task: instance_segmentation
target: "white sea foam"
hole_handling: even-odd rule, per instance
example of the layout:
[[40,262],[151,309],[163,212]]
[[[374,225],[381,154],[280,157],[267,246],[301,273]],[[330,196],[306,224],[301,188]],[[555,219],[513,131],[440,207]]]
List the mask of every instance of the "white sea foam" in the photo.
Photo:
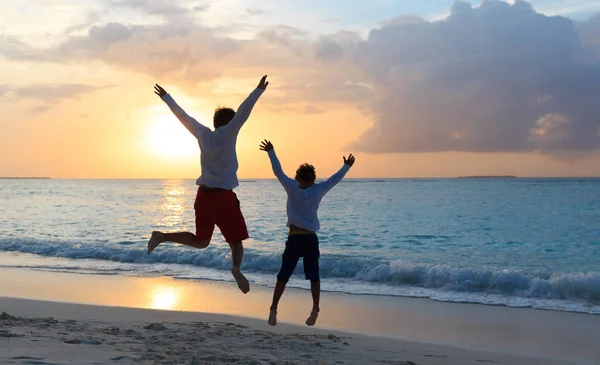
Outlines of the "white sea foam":
[[[389,263],[363,259],[333,256],[320,258],[320,268],[325,290],[359,294],[425,297],[440,301],[463,302],[563,310],[591,313],[600,313],[600,272],[577,273],[558,273],[548,276],[509,270],[479,270],[471,268],[459,268],[442,265],[420,265],[408,262],[396,261]],[[142,246],[117,245],[102,243],[85,244],[70,242],[37,242],[15,239],[0,239],[0,250],[71,259],[66,263],[44,265],[26,264],[21,266],[37,269],[91,274],[170,275],[179,279],[192,279],[229,280],[229,269],[231,264],[228,248],[216,247],[206,250],[190,250],[172,246],[164,247],[148,256]],[[281,256],[267,254],[251,249],[245,249],[244,270],[252,274],[255,282],[260,285],[270,285],[281,264]],[[306,287],[301,279],[292,282],[291,286]],[[93,263],[77,264],[82,259],[93,260]],[[299,264],[296,274],[301,278],[303,270]]]

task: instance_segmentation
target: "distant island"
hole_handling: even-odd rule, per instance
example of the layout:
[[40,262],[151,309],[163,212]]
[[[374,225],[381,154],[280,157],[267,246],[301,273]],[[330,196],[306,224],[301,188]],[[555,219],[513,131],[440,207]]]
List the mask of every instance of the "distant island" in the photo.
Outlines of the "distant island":
[[0,179],[52,179],[49,177],[0,177]]
[[491,175],[487,175],[489,176],[460,176],[457,178],[462,179],[513,179],[517,178],[517,176],[507,175],[497,176]]

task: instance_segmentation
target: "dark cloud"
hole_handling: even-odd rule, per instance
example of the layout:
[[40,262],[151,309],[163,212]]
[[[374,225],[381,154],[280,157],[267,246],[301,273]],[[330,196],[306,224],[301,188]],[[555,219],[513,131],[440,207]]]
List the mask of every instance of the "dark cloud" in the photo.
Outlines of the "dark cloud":
[[[448,19],[433,22],[399,19],[370,32],[367,40],[358,42],[353,59],[374,87],[378,100],[371,106],[376,123],[352,146],[363,151],[376,153],[457,151],[476,152],[524,152],[539,151],[549,153],[598,149],[600,142],[600,63],[588,59],[589,48],[582,42],[573,22],[564,17],[549,17],[536,13],[528,3],[517,0],[514,5],[496,1],[484,1],[477,9],[464,2],[455,2]],[[329,44],[321,54],[337,56],[341,51]]]
[[335,60],[348,57],[355,51],[357,42],[361,40],[358,33],[347,31],[340,31],[334,34],[320,36],[316,42],[315,47],[315,58],[323,60]]
[[11,87],[7,85],[0,85],[0,96],[6,97],[17,98],[32,99],[49,103],[54,103],[66,99],[70,99],[99,90],[111,87],[110,85],[102,86],[97,86],[82,84],[36,84],[31,85]]
[[586,21],[578,24],[578,29],[580,36],[581,41],[583,45],[587,47],[589,51],[588,56],[593,60],[600,61],[600,13]]

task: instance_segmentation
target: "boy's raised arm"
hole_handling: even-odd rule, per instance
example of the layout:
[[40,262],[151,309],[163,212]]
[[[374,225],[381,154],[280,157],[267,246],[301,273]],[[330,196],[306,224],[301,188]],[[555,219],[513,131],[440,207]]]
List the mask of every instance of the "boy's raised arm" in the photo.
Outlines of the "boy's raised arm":
[[316,185],[319,192],[324,195],[332,188],[342,180],[343,178],[353,165],[355,161],[355,158],[351,153],[348,158],[344,157],[343,156],[344,164],[340,170],[325,181]]
[[280,163],[275,152],[272,144],[270,141],[264,140],[260,145],[259,149],[268,153],[272,167],[274,173],[277,178],[284,187],[285,188],[298,186],[297,185],[296,181],[288,177],[283,171]]
[[254,106],[270,82],[266,81],[267,75],[264,75],[260,81],[256,89],[250,93],[250,94],[239,107],[235,115],[231,121],[224,127],[224,131],[228,131],[235,132],[239,131],[243,125],[249,117]]
[[171,110],[180,121],[197,139],[201,139],[207,132],[211,132],[209,128],[203,125],[193,118],[187,114],[162,87],[156,83],[154,92],[168,105]]

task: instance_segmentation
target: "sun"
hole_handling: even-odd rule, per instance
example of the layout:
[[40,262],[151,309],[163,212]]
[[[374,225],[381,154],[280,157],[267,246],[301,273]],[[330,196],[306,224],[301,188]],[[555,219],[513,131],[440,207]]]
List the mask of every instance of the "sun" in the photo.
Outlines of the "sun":
[[173,116],[159,116],[148,130],[146,136],[146,144],[148,151],[159,157],[170,159],[178,159],[187,158],[198,153],[198,149],[197,142],[187,129]]

